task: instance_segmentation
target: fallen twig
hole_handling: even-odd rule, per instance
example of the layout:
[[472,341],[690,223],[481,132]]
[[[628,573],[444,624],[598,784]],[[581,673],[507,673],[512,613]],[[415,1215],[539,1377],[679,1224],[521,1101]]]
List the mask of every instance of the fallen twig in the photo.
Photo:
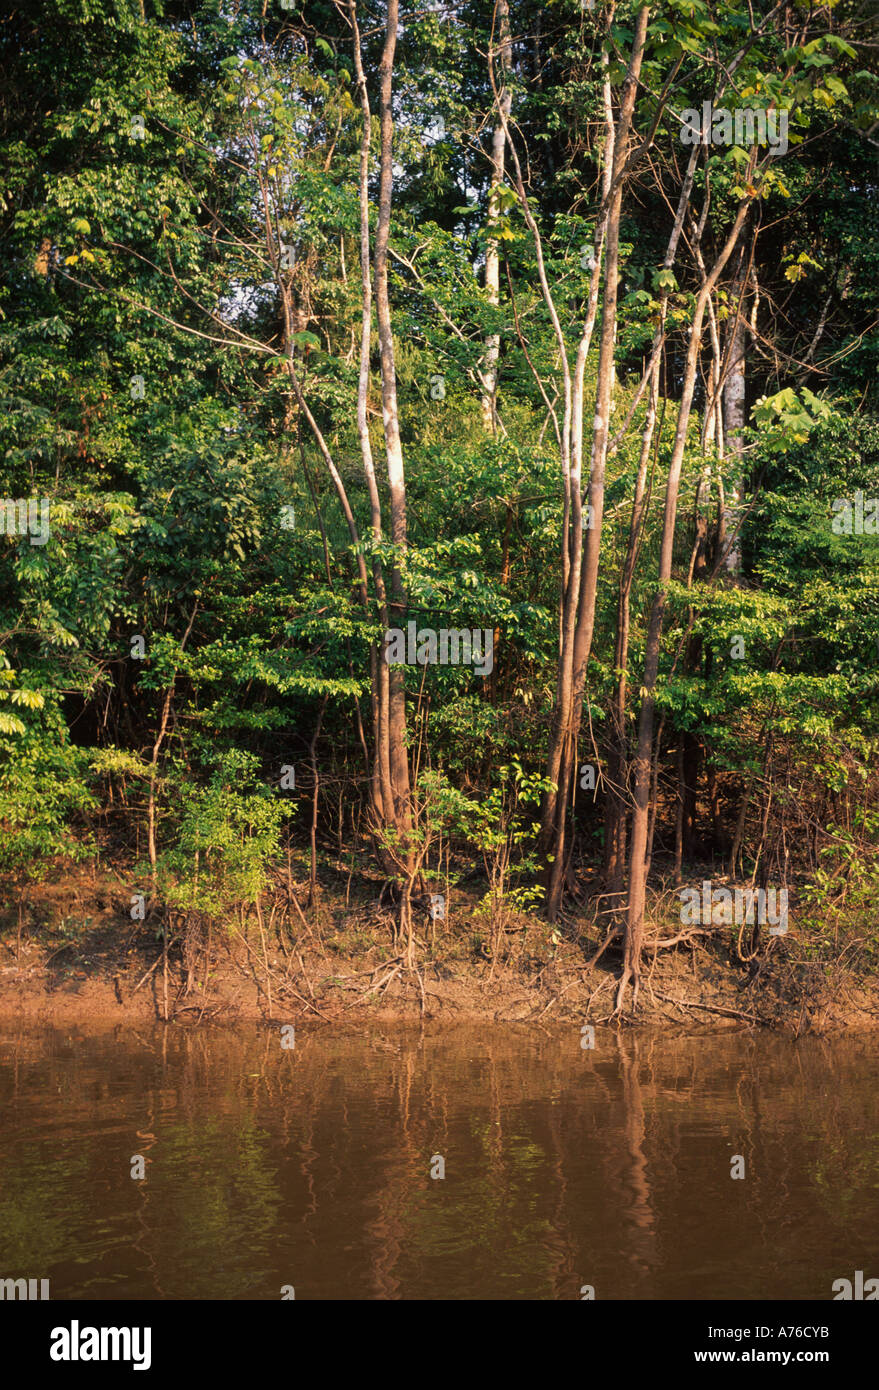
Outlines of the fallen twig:
[[[318,1007],[307,999],[286,980],[281,979],[279,975],[279,987],[291,992],[308,1008],[312,1010],[325,1021],[332,1022]],[[236,935],[238,935],[253,958],[260,965],[259,958],[244,935],[236,929]],[[274,973],[266,964],[265,968],[268,974]]]
[[153,964],[144,975],[131,992],[136,993],[162,961],[164,957],[164,953],[165,949],[163,944],[163,949]]
[[696,1001],[678,1000],[657,990],[653,992],[661,999],[679,1006],[701,1009],[726,1016],[741,1018],[754,1023],[763,1023],[764,1020],[754,1015],[740,1011],[706,1004]]

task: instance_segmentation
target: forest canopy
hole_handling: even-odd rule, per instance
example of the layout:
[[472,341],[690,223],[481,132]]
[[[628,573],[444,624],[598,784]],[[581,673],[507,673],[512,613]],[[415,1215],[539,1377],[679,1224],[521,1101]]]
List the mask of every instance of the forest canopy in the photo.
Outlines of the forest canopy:
[[[762,0],[448,0],[45,0],[3,8],[0,92],[0,394],[0,881],[19,931],[36,883],[86,863],[114,877],[124,913],[178,924],[187,950],[240,913],[263,918],[280,883],[310,910],[321,893],[391,897],[400,956],[409,969],[453,923],[435,905],[460,892],[493,959],[519,913],[576,937],[588,917],[603,948],[622,952],[616,1008],[637,1001],[648,937],[666,887],[704,879],[790,891],[802,951],[822,961],[852,946],[871,965],[879,947],[879,217],[879,29],[874,0],[816,4]],[[430,903],[431,944],[419,925],[418,902]]]

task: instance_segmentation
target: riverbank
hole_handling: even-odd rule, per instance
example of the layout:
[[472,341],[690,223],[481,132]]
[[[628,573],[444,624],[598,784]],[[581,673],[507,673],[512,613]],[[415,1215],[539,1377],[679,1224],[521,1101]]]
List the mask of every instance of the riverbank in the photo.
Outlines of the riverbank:
[[0,1018],[55,1023],[173,1021],[179,1025],[264,1020],[323,1024],[364,1019],[400,1021],[635,1024],[704,1030],[768,1028],[796,1035],[872,1030],[879,1024],[879,981],[874,973],[852,971],[842,960],[816,960],[810,943],[790,934],[751,943],[755,955],[744,961],[736,929],[721,927],[689,936],[669,922],[652,924],[637,1012],[613,1019],[620,955],[588,918],[569,918],[557,928],[524,913],[507,919],[494,957],[488,947],[484,921],[461,899],[447,922],[431,922],[425,912],[416,925],[416,965],[409,970],[394,939],[394,913],[372,899],[355,904],[345,895],[321,891],[310,911],[289,894],[296,911],[212,926],[172,923],[166,957],[157,913],[132,922],[114,881],[42,884],[29,896],[20,924],[7,911],[0,934]]

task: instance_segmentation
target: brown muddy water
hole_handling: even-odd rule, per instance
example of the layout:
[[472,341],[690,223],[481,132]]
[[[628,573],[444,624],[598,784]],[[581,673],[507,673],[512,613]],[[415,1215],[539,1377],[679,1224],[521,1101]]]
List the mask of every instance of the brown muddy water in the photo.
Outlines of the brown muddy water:
[[[677,1038],[598,1031],[594,1050],[583,1050],[577,1027],[551,1033],[507,1026],[432,1032],[296,1031],[293,1050],[282,1050],[279,1030],[91,1032],[7,1027],[0,1031],[0,1277],[49,1278],[52,1299],[278,1299],[292,1285],[296,1299],[578,1299],[587,1284],[599,1299],[831,1299],[835,1279],[879,1276],[879,1061],[875,1038],[794,1041],[767,1035]],[[131,1178],[133,1156],[144,1157],[145,1180]]]

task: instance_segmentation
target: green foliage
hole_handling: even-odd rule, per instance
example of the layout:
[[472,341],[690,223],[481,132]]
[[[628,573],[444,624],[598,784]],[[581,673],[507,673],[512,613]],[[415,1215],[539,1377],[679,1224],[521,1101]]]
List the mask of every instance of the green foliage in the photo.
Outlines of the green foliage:
[[157,867],[157,881],[165,903],[182,912],[196,911],[207,917],[221,920],[236,908],[255,904],[265,889],[268,866],[277,858],[280,847],[280,830],[287,808],[256,782],[257,760],[252,755],[231,752],[224,756],[205,787],[184,778],[175,783],[174,791],[182,810],[173,843],[161,853]]
[[[358,559],[398,571],[410,616],[423,628],[486,628],[496,634],[494,671],[440,665],[404,670],[414,786],[412,847],[433,874],[440,844],[485,871],[484,911],[495,935],[511,912],[539,905],[534,836],[555,687],[564,498],[556,433],[564,407],[557,334],[539,285],[541,259],[572,359],[589,297],[604,123],[600,26],[577,3],[522,0],[516,60],[508,76],[516,144],[541,242],[541,258],[510,179],[491,193],[492,94],[484,59],[497,21],[492,3],[470,0],[452,16],[413,10],[401,31],[395,73],[395,182],[389,277],[407,494],[407,545],[374,539],[356,421],[361,307],[358,184],[362,119],[345,16],[328,0],[313,0],[307,17],[253,0],[179,8],[54,0],[44,14],[21,6],[9,20],[0,128],[4,276],[0,288],[0,497],[50,499],[50,540],[0,535],[0,869],[19,887],[60,855],[89,853],[96,843],[130,861],[141,852],[146,796],[155,793],[159,884],[169,906],[214,917],[257,900],[282,846],[285,803],[272,792],[283,764],[319,771],[317,840],[368,821],[371,654],[385,624],[373,592],[361,603]],[[754,31],[769,5],[677,0],[651,12],[633,127],[655,141],[626,186],[621,237],[615,429],[633,407],[630,432],[609,455],[596,622],[586,689],[591,732],[604,752],[614,669],[619,576],[626,548],[646,401],[634,398],[658,323],[667,330],[644,534],[632,587],[626,741],[631,746],[683,360],[703,272],[693,252],[695,223],[705,208],[704,258],[722,247],[741,197],[748,201],[758,300],[747,298],[749,424],[742,458],[701,445],[709,357],[702,355],[697,415],[690,421],[657,700],[668,733],[693,735],[732,804],[746,779],[762,777],[768,744],[784,769],[785,796],[813,794],[819,821],[835,796],[869,799],[877,738],[879,591],[876,538],[833,533],[834,500],[879,491],[879,358],[874,130],[879,96],[869,45],[840,6]],[[791,146],[783,158],[733,145],[704,151],[676,264],[663,264],[682,169],[681,110],[712,101],[735,57],[742,60],[723,102],[788,120]],[[743,482],[742,567],[734,581],[688,574],[696,515],[715,539],[721,480],[727,497]],[[292,249],[287,360],[273,244],[260,218],[266,197],[280,209],[277,238]],[[606,70],[618,102],[637,6],[628,0],[615,8]],[[368,429],[385,509],[381,384],[374,341],[367,384]],[[361,543],[355,547],[322,453],[291,384],[290,364],[350,500]],[[499,340],[498,433],[484,429],[481,375],[489,336]],[[380,60],[381,6],[361,5],[365,66],[373,94]],[[721,341],[740,310],[731,259],[711,302]],[[585,368],[585,469],[588,465],[603,301]],[[490,245],[500,247],[500,302],[490,303],[482,268]],[[599,811],[576,804],[579,845],[595,843]],[[869,807],[859,805],[855,849],[865,863]],[[375,234],[377,118],[368,169]],[[400,838],[386,829],[379,845],[394,859]],[[709,503],[698,492],[711,468]]]

